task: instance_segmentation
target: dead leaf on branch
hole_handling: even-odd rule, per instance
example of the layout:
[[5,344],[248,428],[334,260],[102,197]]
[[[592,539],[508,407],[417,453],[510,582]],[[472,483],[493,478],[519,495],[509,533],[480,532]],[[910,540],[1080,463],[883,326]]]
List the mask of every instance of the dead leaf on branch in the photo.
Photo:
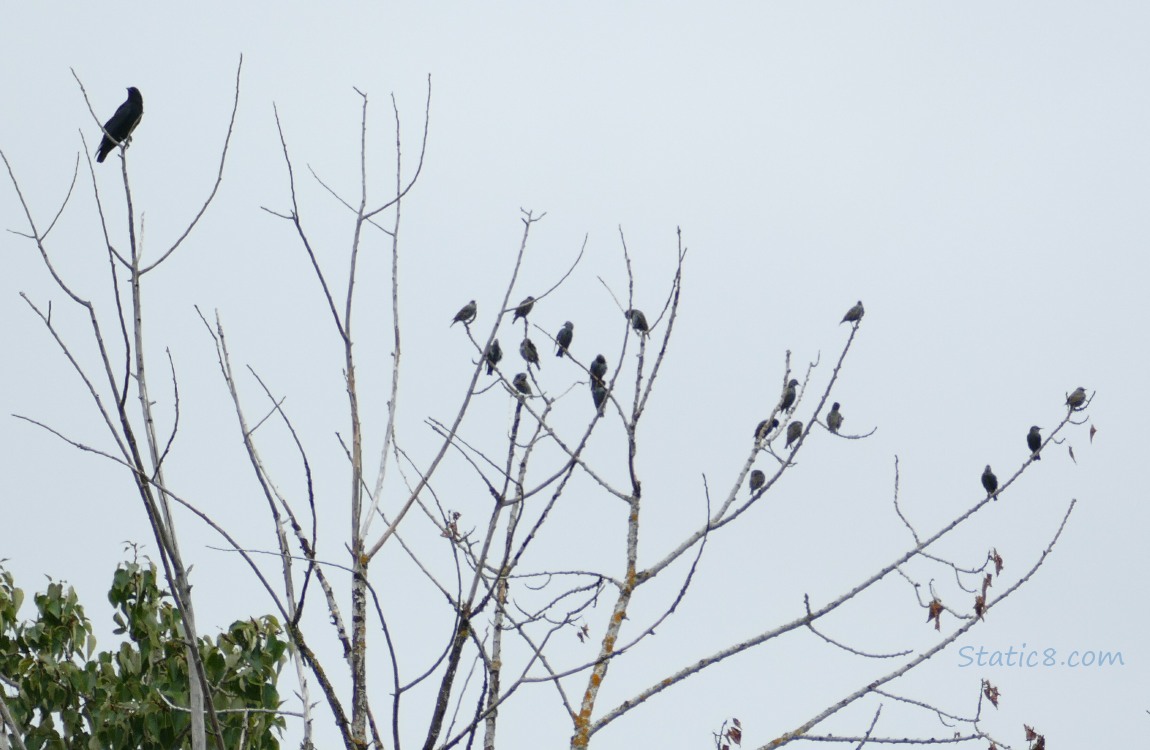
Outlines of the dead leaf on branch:
[[928,617],[927,622],[934,621],[935,623],[936,630],[941,630],[941,623],[940,618],[943,611],[943,606],[940,600],[936,598],[930,602],[928,609]]
[[997,551],[996,549],[992,548],[990,555],[990,559],[995,563],[995,575],[1000,575],[1004,567],[1003,559]]
[[991,702],[994,707],[998,709],[998,700],[1000,696],[999,689],[984,679],[983,682],[983,693],[987,699]]

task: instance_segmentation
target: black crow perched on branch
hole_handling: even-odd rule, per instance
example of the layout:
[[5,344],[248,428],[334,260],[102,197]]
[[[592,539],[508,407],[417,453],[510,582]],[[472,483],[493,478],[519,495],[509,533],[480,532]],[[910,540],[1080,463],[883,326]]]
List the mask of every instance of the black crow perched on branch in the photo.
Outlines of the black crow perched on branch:
[[103,137],[97,152],[96,161],[101,164],[110,152],[128,138],[141,120],[143,112],[142,96],[136,87],[128,87],[128,100],[121,104],[112,117],[105,123]]

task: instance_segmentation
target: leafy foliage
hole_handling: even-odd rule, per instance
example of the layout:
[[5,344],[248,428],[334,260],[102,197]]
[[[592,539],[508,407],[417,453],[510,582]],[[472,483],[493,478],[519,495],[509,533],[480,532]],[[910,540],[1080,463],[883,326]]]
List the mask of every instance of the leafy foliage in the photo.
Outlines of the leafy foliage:
[[[154,563],[123,562],[115,572],[108,597],[115,610],[116,633],[128,637],[116,650],[97,652],[91,624],[73,589],[55,581],[34,597],[36,616],[29,622],[17,620],[25,592],[16,587],[11,573],[0,567],[0,688],[28,750],[77,748],[159,750],[189,747],[188,666],[181,621],[168,593],[159,588]],[[274,750],[280,747],[276,731],[284,727],[276,681],[286,657],[287,642],[277,619],[271,615],[234,623],[213,641],[202,637],[197,644],[206,669],[226,747]]]

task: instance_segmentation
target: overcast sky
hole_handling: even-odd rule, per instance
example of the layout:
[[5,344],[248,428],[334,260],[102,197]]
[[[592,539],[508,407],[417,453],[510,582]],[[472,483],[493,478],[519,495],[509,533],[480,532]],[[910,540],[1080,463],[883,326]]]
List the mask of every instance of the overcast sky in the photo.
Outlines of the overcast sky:
[[[169,245],[210,190],[243,54],[239,113],[221,193],[197,233],[150,281],[152,367],[169,346],[180,370],[186,421],[172,478],[254,546],[268,544],[262,506],[244,462],[210,342],[192,306],[222,314],[237,359],[268,375],[308,430],[334,493],[345,487],[334,431],[346,429],[338,350],[321,295],[289,226],[260,209],[287,210],[289,196],[272,106],[277,105],[323,259],[341,269],[351,225],[304,168],[307,164],[344,195],[357,193],[361,90],[369,95],[369,150],[377,202],[393,188],[394,96],[401,112],[405,164],[414,164],[430,74],[431,126],[425,171],[405,207],[401,269],[408,348],[401,428],[413,443],[428,439],[423,417],[450,418],[470,375],[470,353],[450,315],[474,297],[485,325],[501,298],[521,232],[520,207],[541,213],[514,298],[551,287],[589,239],[583,262],[534,321],[550,330],[573,319],[580,358],[617,345],[619,316],[597,276],[622,294],[621,226],[637,268],[636,305],[658,310],[672,275],[677,226],[689,248],[680,321],[664,379],[655,393],[644,452],[653,557],[685,517],[702,512],[702,476],[725,493],[745,457],[752,427],[774,403],[788,349],[797,368],[822,357],[813,379],[821,387],[849,332],[840,317],[860,297],[868,310],[837,389],[849,433],[879,428],[867,441],[841,441],[815,431],[800,463],[742,529],[729,532],[696,585],[692,608],[662,632],[651,669],[688,663],[725,643],[800,615],[803,592],[826,601],[909,544],[890,503],[897,454],[902,506],[930,530],[978,500],[984,464],[1007,478],[1025,461],[1026,428],[1058,424],[1066,393],[1080,385],[1098,393],[1088,413],[1098,435],[1073,427],[950,553],[966,564],[996,545],[1014,576],[1030,566],[1074,497],[1079,501],[1062,540],[1036,578],[901,691],[946,689],[951,708],[965,715],[984,676],[1005,696],[989,727],[1020,748],[1023,720],[1063,747],[1143,738],[1150,727],[1146,629],[1146,441],[1138,415],[1150,362],[1140,324],[1147,275],[1150,10],[1138,2],[671,4],[439,4],[437,10],[285,4],[264,7],[200,3],[193,9],[92,3],[64,10],[30,2],[7,7],[0,57],[0,142],[39,221],[47,223],[66,191],[83,135],[91,152],[99,136],[71,70],[105,119],[136,85],[146,108],[129,156],[147,252]],[[27,591],[49,576],[75,584],[110,648],[104,593],[125,539],[152,544],[127,475],[8,415],[0,420],[0,555]],[[838,667],[823,645],[786,643],[694,680],[596,737],[600,747],[705,747],[725,716],[739,715],[754,747],[787,730],[876,670],[873,664],[819,694]],[[38,417],[79,440],[108,445],[94,410],[19,292],[46,303],[77,342],[86,333],[27,241],[4,232],[0,281],[0,413]],[[187,518],[185,555],[196,565],[201,627],[207,635],[250,613],[258,594],[216,540]],[[103,295],[107,273],[85,166],[55,243],[56,261],[83,291]],[[1107,669],[963,669],[957,647],[1018,648],[1121,651],[1126,665]],[[884,595],[893,615],[879,634],[844,616],[835,635],[878,650],[930,644],[901,579]],[[365,362],[387,363],[390,322],[373,335],[370,313],[359,320]],[[117,156],[97,169],[106,212],[123,217]],[[27,229],[7,177],[0,189],[0,228]],[[338,556],[347,511],[332,497],[329,549]],[[368,403],[383,409],[387,372],[377,367]],[[374,235],[364,274],[380,272],[385,244]],[[509,728],[504,737],[532,747],[539,735]],[[546,360],[543,373],[559,390],[562,369]],[[497,437],[511,411],[491,406]],[[238,593],[222,602],[206,592],[227,586]],[[378,274],[362,294],[387,295]],[[565,742],[562,716],[545,737]],[[595,516],[569,521],[593,535]],[[865,715],[834,729],[865,729]]]

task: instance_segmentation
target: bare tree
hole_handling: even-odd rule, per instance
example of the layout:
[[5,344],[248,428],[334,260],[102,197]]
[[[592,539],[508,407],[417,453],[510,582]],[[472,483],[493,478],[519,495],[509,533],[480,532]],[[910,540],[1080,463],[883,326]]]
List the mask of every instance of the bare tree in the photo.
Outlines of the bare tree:
[[[828,428],[828,406],[865,324],[861,302],[843,316],[850,328],[834,359],[796,366],[780,352],[777,396],[747,431],[745,456],[717,492],[706,476],[697,491],[698,519],[673,543],[645,547],[643,429],[651,409],[672,408],[676,396],[656,389],[671,360],[690,257],[680,231],[668,253],[673,270],[655,295],[651,278],[637,276],[623,230],[618,238],[621,273],[602,273],[600,298],[570,316],[615,318],[615,346],[570,347],[574,326],[567,324],[554,361],[546,350],[561,332],[537,324],[538,313],[582,265],[586,238],[546,289],[527,288],[520,278],[542,215],[523,210],[521,233],[493,311],[442,301],[444,325],[466,339],[471,375],[445,418],[428,416],[400,431],[401,384],[413,378],[403,356],[407,293],[400,272],[403,209],[419,179],[429,145],[431,79],[415,156],[406,153],[398,104],[391,98],[395,138],[394,171],[383,199],[375,199],[368,157],[370,98],[360,91],[359,191],[347,196],[310,170],[349,229],[342,276],[329,270],[338,249],[313,240],[312,209],[302,201],[288,127],[275,114],[288,191],[287,205],[263,209],[283,222],[312,272],[340,352],[347,401],[346,430],[337,437],[346,465],[344,560],[321,560],[311,440],[299,432],[284,399],[256,369],[236,367],[221,313],[202,314],[247,458],[266,505],[275,575],[163,476],[180,415],[176,367],[168,364],[175,420],[161,436],[149,383],[142,282],[177,250],[212,202],[223,175],[235,108],[224,139],[216,181],[188,228],[156,259],[146,263],[139,251],[126,148],[121,148],[128,245],[120,249],[100,211],[115,308],[103,311],[76,292],[51,252],[49,234],[34,218],[7,157],[3,157],[27,218],[27,232],[57,287],[89,322],[97,356],[88,361],[58,332],[49,309],[25,297],[80,379],[111,438],[112,449],[87,446],[30,417],[23,417],[83,450],[95,452],[128,468],[140,496],[190,639],[196,634],[190,583],[177,540],[173,503],[214,529],[262,584],[293,642],[303,748],[313,747],[316,710],[334,719],[346,749],[422,744],[425,749],[498,745],[500,712],[514,701],[554,702],[568,718],[571,748],[586,748],[597,734],[666,690],[690,690],[692,676],[760,647],[778,646],[785,635],[802,630],[867,664],[872,677],[812,715],[792,718],[791,728],[760,747],[780,747],[796,740],[898,744],[1000,743],[983,726],[986,704],[998,705],[998,689],[986,681],[972,685],[972,705],[958,711],[896,692],[896,683],[973,628],[1034,575],[1056,543],[1075,503],[1070,501],[1042,553],[1006,576],[1003,557],[994,549],[965,550],[967,564],[938,552],[938,543],[998,499],[1012,492],[1039,452],[937,529],[921,529],[900,506],[897,458],[890,509],[906,528],[906,543],[836,596],[813,599],[747,638],[689,660],[665,653],[661,676],[614,705],[604,705],[604,686],[669,619],[690,605],[691,585],[705,557],[724,554],[724,545],[710,543],[774,493],[817,429],[834,439],[863,440],[873,432],[844,432],[837,402]],[[877,654],[822,629],[831,614],[865,608],[864,597],[882,581],[900,577],[910,584],[901,617],[938,631],[930,647]],[[577,567],[562,566],[539,542],[562,506],[577,501],[589,488],[624,511],[600,519],[620,547],[598,549]],[[390,353],[385,413],[366,411],[361,346]],[[950,737],[912,736],[879,725],[886,702],[919,711],[953,730]],[[195,750],[208,746],[204,726],[223,748],[202,666],[191,688]],[[365,289],[390,290],[390,338],[362,334],[359,297]],[[259,438],[274,429],[289,438],[301,479],[277,476]],[[399,575],[432,593],[440,604],[426,607],[389,606],[380,589]],[[861,702],[873,715],[852,737],[825,731],[828,720]],[[1041,447],[1078,425],[1089,401],[1069,405]],[[362,255],[390,248],[386,279],[364,279]],[[742,743],[749,731],[736,719],[723,721],[715,744]],[[446,634],[433,645],[402,639],[413,623]],[[433,448],[421,459],[400,439],[410,433],[433,438]],[[508,422],[476,419],[473,413],[491,403],[507,404]],[[321,592],[324,623],[304,619],[310,590]],[[241,396],[251,382],[264,394],[257,405]],[[483,497],[483,504],[454,497],[463,476],[469,498]],[[660,606],[655,581],[676,594]],[[590,615],[599,606],[609,611],[599,624]],[[571,646],[594,643],[593,654]],[[323,224],[337,220],[320,209]]]

